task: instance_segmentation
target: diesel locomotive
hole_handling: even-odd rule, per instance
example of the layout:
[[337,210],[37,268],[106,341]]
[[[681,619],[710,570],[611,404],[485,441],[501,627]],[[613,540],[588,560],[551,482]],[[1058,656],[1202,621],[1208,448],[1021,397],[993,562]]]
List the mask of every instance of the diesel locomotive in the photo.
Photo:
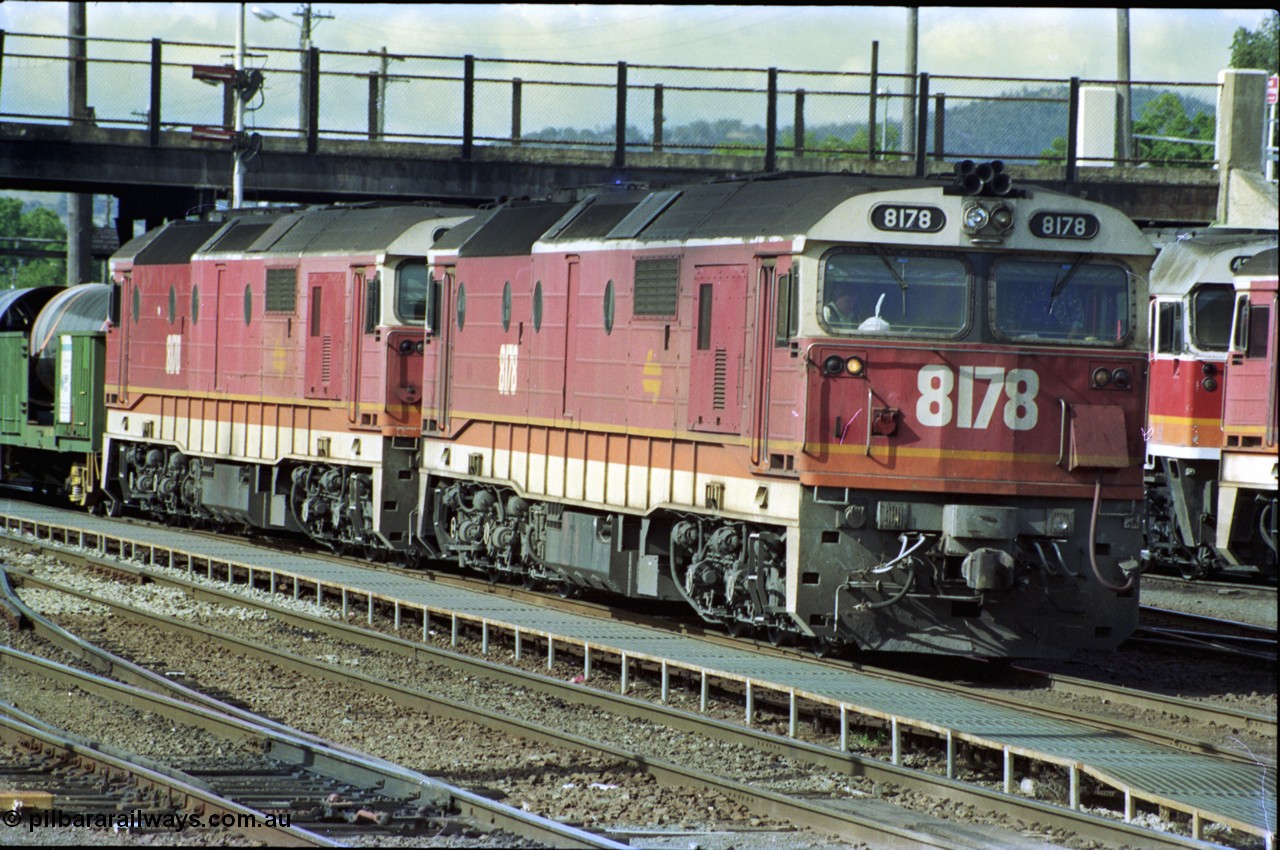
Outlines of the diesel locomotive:
[[1278,310],[1277,248],[1272,247],[1243,262],[1233,278],[1235,295],[1230,345],[1225,370],[1223,423],[1224,441],[1218,491],[1215,548],[1225,553],[1235,563],[1251,563],[1273,580],[1277,573],[1278,478],[1278,414],[1277,385],[1280,357],[1277,328]]
[[103,339],[101,454],[93,455],[88,501],[110,511],[131,508],[172,521],[298,533],[334,549],[413,564],[442,559],[500,580],[686,606],[707,623],[825,652],[845,649],[1015,657],[1061,656],[1117,646],[1136,627],[1144,508],[1143,433],[1148,361],[1147,281],[1156,249],[1118,210],[1045,189],[1015,187],[997,164],[962,164],[953,180],[833,175],[717,180],[679,188],[607,188],[563,201],[509,202],[484,212],[402,204],[236,212],[214,221],[174,222],[125,244],[110,263],[114,296]]
[[[1274,518],[1270,535],[1260,534],[1252,499],[1238,505],[1232,490],[1220,490],[1224,450],[1231,439],[1239,448],[1240,436],[1227,437],[1227,364],[1241,353],[1233,348],[1232,333],[1238,295],[1232,280],[1253,257],[1276,249],[1278,232],[1217,228],[1188,233],[1162,247],[1151,272],[1151,375],[1148,385],[1146,479],[1147,509],[1145,525],[1147,550],[1155,568],[1195,579],[1228,571],[1247,571],[1276,577]],[[1245,402],[1253,416],[1264,416],[1266,395]],[[1242,416],[1240,400],[1232,405],[1232,417]]]
[[[1146,381],[1146,281],[1155,248],[1130,221],[1113,209],[1044,190],[1018,189],[990,164],[948,184],[842,176],[716,181],[674,190],[599,192],[574,203],[513,205],[477,216],[447,232],[427,253],[440,308],[427,316],[422,405],[420,547],[468,568],[573,592],[590,588],[642,599],[683,601],[708,623],[816,647],[1000,656],[1041,656],[1115,647],[1136,626],[1143,490],[1142,431]],[[841,317],[823,308],[850,293],[854,304]]]

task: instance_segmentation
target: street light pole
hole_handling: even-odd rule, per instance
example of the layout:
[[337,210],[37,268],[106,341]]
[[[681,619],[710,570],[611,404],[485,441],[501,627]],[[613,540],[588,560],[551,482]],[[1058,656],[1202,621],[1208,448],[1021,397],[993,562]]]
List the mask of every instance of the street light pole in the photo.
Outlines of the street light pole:
[[238,4],[239,12],[237,19],[236,42],[234,64],[238,85],[232,86],[236,141],[233,152],[232,209],[238,209],[243,205],[244,183],[244,172],[241,149],[238,142],[244,130],[244,100],[239,81],[245,62],[245,9],[243,4]]
[[385,45],[378,51],[368,51],[369,53],[380,57],[380,69],[377,79],[375,112],[376,120],[376,125],[373,129],[374,139],[381,140],[384,132],[385,124],[386,100],[388,82],[405,82],[401,80],[389,80],[389,64],[391,60],[404,61],[404,57],[389,55]]
[[311,87],[310,83],[311,71],[311,48],[312,16],[311,3],[302,4],[298,13],[302,19],[299,44],[301,77],[299,125],[302,134],[306,135],[308,129],[308,122],[311,112]]
[[251,9],[254,16],[265,22],[276,21],[283,21],[299,28],[300,71],[301,75],[299,102],[299,134],[307,136],[310,111],[310,85],[311,67],[310,56],[312,33],[320,21],[334,19],[332,15],[313,12],[311,3],[304,3],[292,14],[301,19],[302,24],[295,24],[269,10],[256,6]]

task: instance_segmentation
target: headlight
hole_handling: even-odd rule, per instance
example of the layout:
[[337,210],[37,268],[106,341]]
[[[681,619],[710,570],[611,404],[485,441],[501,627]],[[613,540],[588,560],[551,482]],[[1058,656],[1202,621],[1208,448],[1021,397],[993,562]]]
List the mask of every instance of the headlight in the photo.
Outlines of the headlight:
[[1008,231],[1013,226],[1013,215],[1012,210],[1005,206],[999,206],[991,213],[991,221],[1002,232]]
[[400,353],[403,355],[407,355],[412,353],[414,346],[413,341],[409,339],[402,339],[398,347]]
[[415,353],[422,355],[425,349],[425,342],[421,340],[415,343],[414,348]]
[[1092,374],[1092,382],[1095,387],[1106,387],[1111,383],[1112,375],[1106,368],[1098,367]]
[[1128,388],[1131,382],[1131,377],[1129,371],[1123,368],[1117,368],[1112,374],[1112,379],[1116,387],[1121,389]]
[[845,371],[850,375],[855,377],[860,376],[865,372],[865,362],[857,356],[849,357],[844,365]]

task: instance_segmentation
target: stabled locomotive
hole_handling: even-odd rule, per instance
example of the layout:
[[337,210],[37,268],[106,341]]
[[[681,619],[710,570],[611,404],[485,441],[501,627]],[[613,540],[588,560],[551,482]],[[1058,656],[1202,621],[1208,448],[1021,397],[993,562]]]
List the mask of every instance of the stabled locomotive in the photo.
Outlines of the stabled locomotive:
[[1277,232],[1211,228],[1184,236],[1162,248],[1151,272],[1151,356],[1148,388],[1146,482],[1147,489],[1146,546],[1155,568],[1193,577],[1207,576],[1232,566],[1260,567],[1256,556],[1263,555],[1249,543],[1255,529],[1245,529],[1233,538],[1229,519],[1224,527],[1218,518],[1219,478],[1224,441],[1224,372],[1229,355],[1234,300],[1233,275],[1253,256],[1277,245]]
[[780,642],[808,640],[821,652],[836,648],[1027,657],[1117,646],[1136,626],[1142,480],[1146,278],[1154,253],[1151,241],[1117,210],[1049,191],[1013,188],[997,166],[967,167],[957,184],[841,176],[712,182],[677,190],[599,193],[575,203],[514,205],[480,215],[446,233],[428,254],[442,300],[429,319],[424,361],[421,546],[472,569],[574,591],[588,587],[643,599],[685,601],[705,620],[737,633],[754,630]]
[[1235,297],[1230,348],[1225,368],[1222,465],[1219,480],[1215,548],[1237,563],[1249,563],[1274,580],[1277,572],[1277,530],[1280,502],[1277,454],[1280,426],[1277,380],[1280,369],[1280,299],[1278,295],[1277,249],[1273,247],[1245,261],[1234,276]]
[[110,261],[120,298],[107,335],[104,488],[116,501],[171,521],[200,521],[303,533],[336,549],[382,554],[407,550],[414,511],[423,329],[428,291],[425,251],[438,235],[465,218],[466,213],[407,205],[378,207],[346,206],[236,214],[223,221],[174,222],[129,242]]

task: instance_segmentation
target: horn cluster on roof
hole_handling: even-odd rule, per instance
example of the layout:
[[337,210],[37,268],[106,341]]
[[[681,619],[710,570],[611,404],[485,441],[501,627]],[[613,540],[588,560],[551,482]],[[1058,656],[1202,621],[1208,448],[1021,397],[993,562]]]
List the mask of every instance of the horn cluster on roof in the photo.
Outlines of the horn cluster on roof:
[[964,195],[1006,196],[1012,191],[1012,179],[1004,170],[1004,163],[998,159],[987,163],[976,164],[971,160],[963,160],[955,164],[956,184]]

